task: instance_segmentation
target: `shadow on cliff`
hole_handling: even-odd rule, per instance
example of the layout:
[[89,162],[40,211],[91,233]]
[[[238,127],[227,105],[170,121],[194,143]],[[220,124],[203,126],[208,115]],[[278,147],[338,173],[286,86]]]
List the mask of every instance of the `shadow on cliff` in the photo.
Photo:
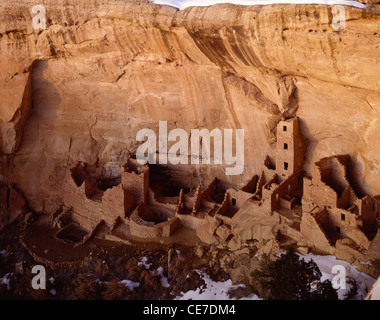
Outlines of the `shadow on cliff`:
[[24,125],[22,138],[19,146],[18,153],[26,154],[30,155],[34,146],[38,145],[41,123],[44,123],[43,128],[53,127],[54,120],[58,118],[57,110],[61,102],[61,97],[55,86],[50,81],[46,79],[47,69],[48,71],[49,61],[41,60],[35,60],[30,68],[31,76],[31,109],[30,114]]
[[36,199],[42,197],[41,192],[44,187],[39,180],[47,172],[42,172],[44,168],[44,148],[47,143],[46,138],[51,135],[54,128],[54,123],[58,116],[58,108],[62,100],[60,95],[57,89],[49,79],[49,62],[36,60],[30,67],[31,77],[31,109],[30,114],[23,128],[23,133],[19,148],[16,153],[12,155],[10,174],[12,183],[23,196],[29,208],[35,211],[40,211],[40,205]]
[[[347,168],[347,178],[350,184],[356,195],[360,198],[364,197],[369,191],[364,178],[362,165],[358,159],[351,154],[350,155],[350,162]],[[304,162],[304,168],[308,176],[312,173],[312,169],[315,161],[319,161],[321,159],[314,159],[315,151],[318,145],[318,140],[312,135],[306,122],[301,118],[299,118],[300,124],[300,129],[303,136],[307,145]],[[333,156],[333,154],[330,155]]]
[[52,121],[58,118],[57,110],[61,102],[61,97],[55,86],[48,79],[49,61],[45,60],[38,60],[33,63],[32,76],[32,93],[33,113],[42,118],[39,120]]
[[[32,154],[39,157],[41,153],[40,147],[46,137],[46,131],[50,134],[54,127],[54,122],[58,117],[57,110],[62,100],[60,95],[53,83],[49,80],[51,71],[49,69],[49,61],[43,60],[35,60],[31,67],[31,87],[32,91],[31,95],[32,109],[30,115],[25,124],[23,135],[18,154],[24,155],[17,158],[15,165],[20,168],[29,158]],[[14,171],[18,171],[16,167]]]

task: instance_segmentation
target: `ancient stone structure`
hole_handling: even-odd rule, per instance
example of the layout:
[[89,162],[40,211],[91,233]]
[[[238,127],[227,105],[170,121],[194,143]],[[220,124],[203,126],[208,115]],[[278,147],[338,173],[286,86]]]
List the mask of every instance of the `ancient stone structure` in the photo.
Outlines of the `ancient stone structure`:
[[277,137],[276,160],[276,170],[278,174],[284,177],[289,177],[290,175],[299,174],[302,172],[305,153],[305,144],[300,133],[298,118],[293,118],[286,121],[281,121],[277,127]]
[[171,235],[178,223],[174,215],[177,206],[157,202],[149,188],[149,166],[141,166],[131,158],[126,165],[124,171],[119,178],[108,179],[104,178],[102,169],[92,168],[86,164],[80,163],[71,170],[67,170],[64,182],[64,205],[63,212],[71,211],[71,219],[87,231],[88,235],[85,239],[92,235],[103,223],[112,229],[120,222],[128,224],[132,235],[144,238],[154,238]]
[[254,196],[246,201],[242,208],[236,213],[231,222],[231,233],[238,243],[242,241],[285,238],[293,240],[298,245],[318,249],[324,252],[330,253],[347,260],[367,261],[380,258],[378,250],[379,244],[378,219],[380,211],[379,197],[373,197],[364,194],[356,188],[357,184],[352,174],[352,164],[348,155],[341,155],[324,158],[314,164],[312,178],[304,175],[302,170],[305,145],[299,131],[298,119],[294,118],[286,121],[280,122],[277,129],[277,152],[276,167],[267,157],[264,170],[258,182]]
[[[377,231],[377,218],[380,210],[378,200],[367,195],[363,197],[357,196],[350,183],[348,178],[347,169],[350,159],[348,156],[335,156],[328,158],[322,159],[315,164],[313,179],[305,178],[304,183],[303,210],[313,216],[324,231],[332,241],[342,237],[348,237],[365,246],[365,238],[373,239]],[[361,232],[358,235],[358,226]]]
[[[303,248],[312,247],[348,260],[367,261],[378,258],[380,235],[377,228],[380,186],[380,147],[379,143],[380,111],[380,57],[378,8],[369,6],[363,9],[346,6],[346,29],[337,31],[331,26],[331,10],[330,6],[278,4],[246,7],[228,4],[206,7],[194,7],[179,11],[172,7],[157,5],[145,0],[23,0],[1,0],[0,6],[0,229],[28,210],[51,216],[53,225],[61,228],[56,237],[80,242],[99,233],[105,224],[111,230],[122,223],[131,236],[157,238],[173,235],[182,227],[192,229],[204,242],[236,249],[257,240],[264,249],[276,241],[291,242]],[[148,183],[153,168],[141,167],[131,161],[122,167],[137,150],[136,132],[166,119],[170,128],[182,128],[187,131],[196,128],[245,128],[245,170],[243,176],[227,177],[223,166],[178,166],[171,168],[173,181],[185,181],[184,190],[170,197],[159,197]],[[46,30],[34,30],[32,7],[42,4],[48,13]],[[375,3],[379,0],[361,0],[365,3]],[[196,186],[203,180],[207,186]]]
[[131,236],[142,238],[153,238],[170,237],[180,226],[194,230],[200,239],[207,244],[227,247],[231,250],[237,250],[250,241],[289,241],[303,248],[313,248],[351,260],[366,261],[379,258],[380,236],[378,232],[378,221],[380,210],[379,197],[373,197],[361,193],[352,175],[352,164],[348,155],[339,155],[321,159],[315,163],[312,177],[306,176],[302,170],[306,145],[299,128],[299,121],[297,117],[278,122],[277,131],[277,149],[275,162],[267,156],[260,176],[254,176],[242,189],[225,188],[222,182],[215,178],[204,190],[200,185],[195,189],[187,193],[182,189],[176,197],[158,197],[149,186],[150,169],[148,165],[140,166],[136,160],[130,159],[120,177],[109,180],[102,178],[102,169],[80,164],[67,172],[64,184],[65,202],[64,212],[71,211],[71,218],[88,232],[89,236],[97,231],[98,227],[104,223],[112,229],[119,223],[125,224]]

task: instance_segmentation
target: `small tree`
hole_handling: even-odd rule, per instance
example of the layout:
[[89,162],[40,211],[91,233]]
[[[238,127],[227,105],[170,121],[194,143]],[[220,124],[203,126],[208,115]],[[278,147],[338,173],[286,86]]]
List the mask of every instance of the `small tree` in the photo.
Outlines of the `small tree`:
[[335,300],[339,297],[333,288],[330,281],[327,280],[323,282],[320,281],[322,275],[316,263],[312,260],[306,262],[298,256],[292,248],[289,248],[285,254],[275,261],[271,261],[266,254],[260,262],[260,270],[256,270],[252,272],[253,287],[258,294],[263,298],[269,300],[314,300],[318,299],[331,300]]
[[357,282],[352,279],[350,279],[349,278],[348,283],[352,285],[351,289],[345,294],[344,299],[345,300],[354,300],[357,294],[358,294],[358,290],[359,288]]

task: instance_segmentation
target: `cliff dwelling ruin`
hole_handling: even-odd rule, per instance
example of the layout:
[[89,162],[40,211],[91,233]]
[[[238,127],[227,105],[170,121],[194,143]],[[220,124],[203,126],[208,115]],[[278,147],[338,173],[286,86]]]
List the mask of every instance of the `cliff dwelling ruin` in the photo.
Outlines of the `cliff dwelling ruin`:
[[[184,293],[202,288],[207,276],[214,281],[248,285],[233,291],[238,299],[254,281],[252,272],[260,269],[266,254],[274,261],[291,246],[301,258],[346,265],[348,281],[354,280],[364,294],[372,284],[363,277],[379,278],[380,272],[380,67],[379,0],[279,3],[236,5],[225,0],[213,6],[199,0],[189,5],[190,1],[126,0],[66,1],[2,0],[0,4],[1,25],[0,86],[0,294],[7,299],[27,296],[39,298],[43,296],[31,287],[32,267],[38,264],[46,267],[48,278],[56,279],[54,286],[49,280],[45,296],[54,299],[81,297],[112,298],[172,299]],[[187,3],[186,8],[158,4],[163,2]],[[353,297],[355,285],[348,282],[345,294]],[[346,21],[343,29],[334,27],[337,16]],[[125,280],[142,284],[130,290],[124,285]],[[324,263],[320,270],[325,278],[327,267]],[[160,282],[165,276],[170,288]],[[33,25],[39,15],[40,28]],[[45,18],[34,11],[39,7]]]
[[253,241],[275,241],[291,243],[305,250],[312,249],[335,255],[347,260],[371,261],[380,259],[380,235],[378,231],[378,221],[380,210],[380,197],[372,197],[361,192],[352,176],[352,164],[349,155],[338,155],[321,159],[314,164],[312,177],[304,176],[303,163],[306,144],[300,132],[298,117],[279,122],[277,128],[276,159],[266,158],[261,174],[255,176],[241,189],[228,188],[222,181],[215,179],[205,189],[200,186],[193,189],[176,187],[164,179],[158,181],[153,179],[158,172],[148,165],[140,165],[135,159],[129,159],[119,177],[105,177],[103,169],[82,162],[66,172],[64,182],[64,205],[61,211],[52,217],[54,226],[60,229],[56,236],[61,240],[76,242],[78,246],[95,235],[121,241],[127,239],[149,239],[153,241],[171,237],[186,230],[192,230],[203,243],[237,251]]

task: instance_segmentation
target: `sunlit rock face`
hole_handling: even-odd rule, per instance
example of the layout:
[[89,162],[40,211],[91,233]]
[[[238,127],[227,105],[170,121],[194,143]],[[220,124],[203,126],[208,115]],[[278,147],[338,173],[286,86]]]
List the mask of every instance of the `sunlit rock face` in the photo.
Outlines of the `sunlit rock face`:
[[[239,187],[261,171],[266,154],[275,159],[276,125],[281,120],[295,115],[299,117],[301,131],[308,144],[304,168],[306,174],[311,175],[312,164],[322,158],[339,154],[350,154],[356,166],[356,174],[366,192],[373,195],[380,194],[380,75],[380,19],[375,7],[360,9],[346,7],[346,29],[337,31],[331,25],[333,15],[330,6],[306,5],[235,6],[224,4],[207,7],[194,7],[182,11],[144,1],[28,1],[3,0],[0,4],[0,123],[1,183],[14,185],[23,195],[30,208],[38,212],[53,213],[61,206],[63,195],[62,182],[67,168],[73,168],[79,161],[105,167],[107,176],[119,176],[123,165],[137,151],[136,133],[145,127],[158,132],[159,120],[167,121],[169,130],[180,127],[188,132],[192,129],[245,129],[245,170],[241,176],[225,176],[226,165],[192,165],[170,166],[172,178],[188,188],[217,177]],[[32,8],[36,5],[45,5],[48,25],[44,31],[32,28]]]

